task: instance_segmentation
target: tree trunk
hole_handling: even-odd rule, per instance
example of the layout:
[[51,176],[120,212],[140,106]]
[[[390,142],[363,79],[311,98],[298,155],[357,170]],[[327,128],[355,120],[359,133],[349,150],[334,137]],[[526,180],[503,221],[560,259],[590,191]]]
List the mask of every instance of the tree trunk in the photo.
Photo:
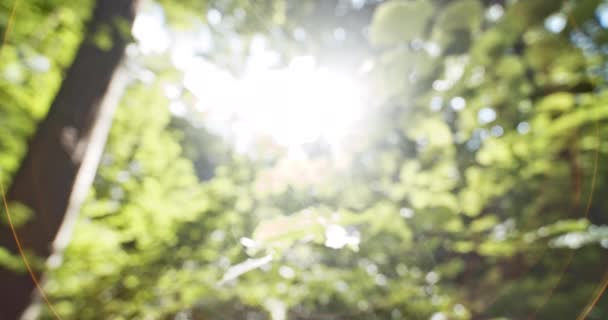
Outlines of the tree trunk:
[[[86,35],[45,119],[39,125],[37,131],[29,143],[28,151],[7,193],[8,201],[22,203],[30,208],[34,215],[26,224],[18,228],[17,233],[24,250],[46,260],[54,251],[65,246],[70,227],[84,197],[90,186],[109,127],[109,120],[116,101],[107,97],[112,83],[128,42],[128,34],[135,15],[137,0],[98,0],[87,30]],[[30,302],[34,284],[29,274],[19,274],[0,268],[0,320],[17,320]],[[0,246],[18,255],[17,246],[9,229],[3,227],[0,231]],[[104,39],[103,43],[94,39]]]

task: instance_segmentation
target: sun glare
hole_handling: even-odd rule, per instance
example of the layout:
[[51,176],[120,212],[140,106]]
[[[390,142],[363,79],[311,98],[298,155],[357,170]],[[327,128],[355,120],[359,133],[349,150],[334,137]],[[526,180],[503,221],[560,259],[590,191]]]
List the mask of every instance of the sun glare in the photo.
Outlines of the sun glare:
[[313,58],[308,56],[294,58],[288,67],[280,69],[265,69],[257,68],[246,72],[242,78],[236,79],[210,65],[186,72],[185,84],[199,99],[197,109],[205,114],[218,125],[229,125],[229,134],[233,136],[239,145],[248,145],[256,136],[269,136],[279,144],[289,148],[293,148],[319,140],[336,147],[347,134],[352,125],[361,115],[361,94],[353,80],[324,68],[317,67]]
[[[318,66],[313,56],[300,56],[293,58],[286,67],[277,67],[279,55],[268,48],[263,38],[253,38],[244,74],[238,79],[196,53],[214,47],[211,38],[203,31],[194,35],[172,34],[164,26],[164,18],[160,8],[152,7],[137,17],[133,30],[142,54],[159,53],[169,51],[173,64],[184,73],[183,86],[195,95],[198,102],[193,110],[202,114],[206,125],[223,135],[231,138],[239,150],[247,150],[258,137],[270,137],[277,143],[289,149],[296,149],[305,144],[321,140],[335,148],[345,138],[362,112],[362,95],[354,77],[334,72],[330,68]],[[173,93],[180,91],[176,87],[166,86],[165,91],[172,102],[169,108],[175,115],[187,117],[191,111]]]

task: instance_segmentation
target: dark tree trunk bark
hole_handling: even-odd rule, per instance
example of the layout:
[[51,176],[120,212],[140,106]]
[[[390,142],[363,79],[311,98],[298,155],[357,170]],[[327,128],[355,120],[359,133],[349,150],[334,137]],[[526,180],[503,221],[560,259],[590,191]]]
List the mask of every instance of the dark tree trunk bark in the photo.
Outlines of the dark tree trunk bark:
[[[135,15],[137,0],[97,0],[86,34],[73,63],[69,69],[45,119],[39,125],[37,131],[30,141],[28,151],[7,193],[9,202],[19,202],[32,209],[34,216],[24,225],[18,228],[17,233],[23,248],[37,256],[46,259],[56,250],[65,246],[69,227],[73,222],[73,218],[89,188],[103,145],[109,126],[108,119],[116,101],[108,101],[107,96],[128,42],[128,34]],[[29,274],[19,274],[0,268],[0,320],[17,320],[30,303],[34,284]],[[10,229],[3,227],[0,231],[0,246],[18,255],[18,251]],[[111,39],[111,46],[105,47],[93,39]]]

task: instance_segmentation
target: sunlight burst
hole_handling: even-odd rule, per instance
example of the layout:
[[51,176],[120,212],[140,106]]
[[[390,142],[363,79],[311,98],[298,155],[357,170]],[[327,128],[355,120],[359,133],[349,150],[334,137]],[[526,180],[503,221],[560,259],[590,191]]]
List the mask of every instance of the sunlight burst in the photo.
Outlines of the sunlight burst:
[[[337,73],[326,66],[319,66],[313,56],[296,56],[284,67],[277,67],[280,59],[278,53],[270,50],[262,37],[254,37],[243,75],[238,78],[196,53],[212,48],[211,38],[195,34],[175,34],[173,41],[164,25],[165,21],[161,8],[153,6],[136,18],[133,31],[142,53],[161,53],[168,50],[174,65],[185,73],[183,86],[197,97],[196,111],[204,114],[204,123],[215,131],[232,139],[239,150],[247,151],[261,137],[269,137],[277,143],[291,150],[295,150],[306,144],[321,141],[335,148],[339,145],[352,129],[353,125],[361,116],[363,107],[361,88],[357,85],[356,76]],[[173,101],[169,107],[174,116],[189,117],[189,110],[183,102],[168,96]],[[165,91],[169,93],[176,91],[174,87],[168,86]]]
[[360,117],[362,107],[360,91],[353,80],[324,68],[317,67],[313,58],[308,56],[295,57],[287,67],[279,69],[253,68],[244,74],[243,78],[237,79],[209,64],[204,65],[198,70],[186,71],[185,86],[199,98],[198,109],[220,125],[230,126],[230,133],[239,145],[249,145],[255,137],[269,136],[279,144],[289,148],[293,148],[320,140],[334,146],[338,145],[348,133],[355,121]]

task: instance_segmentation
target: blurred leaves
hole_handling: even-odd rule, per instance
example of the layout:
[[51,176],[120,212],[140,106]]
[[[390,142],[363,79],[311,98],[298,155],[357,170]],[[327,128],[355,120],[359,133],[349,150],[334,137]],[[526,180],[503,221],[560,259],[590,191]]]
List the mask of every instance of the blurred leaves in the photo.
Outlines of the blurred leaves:
[[[606,192],[607,161],[606,30],[598,17],[600,1],[515,1],[506,3],[471,0],[451,1],[393,0],[380,3],[345,1],[234,1],[160,1],[172,28],[186,28],[206,23],[218,44],[239,41],[239,46],[220,45],[212,54],[234,66],[253,33],[261,34],[284,56],[343,46],[346,53],[367,58],[362,76],[369,81],[372,99],[368,112],[339,157],[324,151],[293,159],[281,150],[260,147],[255,156],[234,153],[204,127],[204,117],[175,118],[169,113],[163,86],[181,81],[181,74],[161,63],[168,56],[145,57],[155,75],[145,80],[134,78],[122,100],[97,176],[63,261],[49,269],[46,289],[65,319],[147,318],[204,319],[524,319],[535,313],[539,319],[573,319],[587,303],[606,264],[608,200],[601,196]],[[78,42],[89,4],[33,1],[23,11],[12,42],[2,50],[0,89],[0,165],[4,174],[13,172],[26,147],[25,141],[47,107]],[[333,36],[337,27],[355,42],[368,35],[369,43],[349,48]],[[546,18],[555,15],[566,18],[566,27],[558,32],[547,29]],[[588,318],[603,319],[608,315],[608,307],[602,299]],[[19,260],[0,251],[1,264],[19,270]],[[564,258],[564,252],[574,254],[572,260]]]
[[373,18],[370,33],[370,38],[373,43],[380,46],[393,46],[403,44],[407,41],[420,37],[425,29],[427,23],[433,12],[433,6],[430,2],[419,0],[414,1],[394,0],[382,4],[375,12]]

